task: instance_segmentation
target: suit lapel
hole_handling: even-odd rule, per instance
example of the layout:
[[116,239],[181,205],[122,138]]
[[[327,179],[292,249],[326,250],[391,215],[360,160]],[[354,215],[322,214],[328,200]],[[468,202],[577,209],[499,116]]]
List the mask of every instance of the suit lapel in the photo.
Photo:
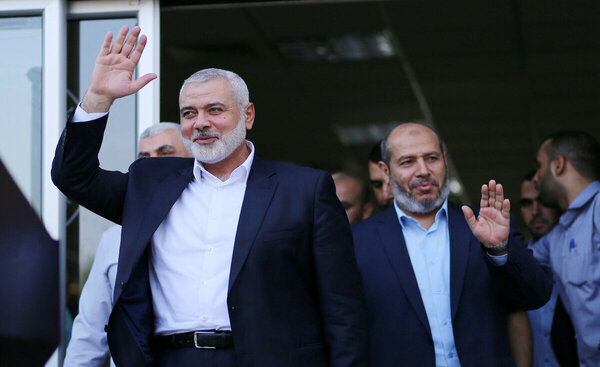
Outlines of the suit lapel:
[[451,311],[452,319],[454,319],[461,294],[466,270],[471,242],[471,231],[467,224],[462,212],[456,204],[448,203],[448,212],[450,248],[450,291]]
[[155,189],[149,204],[144,211],[143,218],[137,228],[137,232],[124,243],[126,247],[121,250],[122,256],[126,256],[127,260],[119,262],[119,273],[122,266],[123,276],[118,278],[122,280],[127,280],[145,250],[153,234],[169,212],[171,208],[189,183],[193,176],[193,164],[188,167],[183,168],[174,174],[168,175],[165,178]]
[[382,244],[385,252],[397,276],[399,282],[410,303],[424,327],[430,332],[430,328],[422,299],[406,245],[401,226],[393,206],[386,213],[383,219],[378,226],[379,235],[382,240]]
[[269,163],[256,155],[248,179],[236,234],[232,261],[229,280],[229,291],[235,282],[253,244],[274,194],[277,185],[277,181],[275,176],[276,172]]

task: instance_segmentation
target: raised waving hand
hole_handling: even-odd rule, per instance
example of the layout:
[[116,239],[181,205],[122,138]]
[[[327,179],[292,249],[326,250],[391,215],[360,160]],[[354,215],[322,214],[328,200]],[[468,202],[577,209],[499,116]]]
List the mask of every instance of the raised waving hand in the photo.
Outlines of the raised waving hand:
[[469,206],[462,206],[462,210],[469,226],[473,233],[486,248],[495,247],[501,244],[508,239],[510,227],[510,201],[504,198],[503,188],[501,184],[497,184],[494,180],[490,180],[488,184],[482,186],[481,193],[480,211],[477,219]]
[[94,67],[91,83],[83,99],[81,106],[87,113],[98,112],[107,112],[114,101],[119,98],[136,93],[144,86],[157,77],[155,73],[150,73],[133,80],[133,74],[143,52],[147,39],[145,35],[140,35],[141,29],[137,26],[132,29],[128,37],[128,26],[123,26],[112,43],[113,33],[108,31],[103,42]]

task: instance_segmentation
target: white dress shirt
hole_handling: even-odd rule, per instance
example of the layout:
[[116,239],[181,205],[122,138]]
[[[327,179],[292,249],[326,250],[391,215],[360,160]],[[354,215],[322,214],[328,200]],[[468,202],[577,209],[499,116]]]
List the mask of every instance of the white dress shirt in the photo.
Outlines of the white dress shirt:
[[155,333],[165,335],[190,331],[211,329],[224,330],[231,330],[227,304],[228,283],[235,237],[248,177],[254,156],[254,146],[246,141],[250,154],[244,163],[235,169],[227,180],[223,181],[209,173],[197,160],[194,165],[194,178],[184,190],[152,237],[149,272],[155,318]]
[[[72,335],[66,351],[64,367],[76,367],[80,366],[95,367],[104,366],[108,353],[107,335],[104,328],[107,323],[112,309],[113,293],[116,276],[120,242],[121,226],[113,226],[104,232],[99,243],[92,267],[86,282],[83,288],[79,302],[79,313],[73,322]],[[111,359],[111,367],[115,366]]]

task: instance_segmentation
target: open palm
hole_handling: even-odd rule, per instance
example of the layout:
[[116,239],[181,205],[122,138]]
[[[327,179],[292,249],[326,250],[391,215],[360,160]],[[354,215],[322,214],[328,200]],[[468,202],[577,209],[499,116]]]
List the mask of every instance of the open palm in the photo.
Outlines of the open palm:
[[463,206],[462,209],[468,224],[473,233],[485,246],[490,247],[496,246],[500,244],[508,238],[510,227],[510,201],[504,198],[503,188],[501,184],[496,184],[495,180],[490,180],[488,184],[482,186],[481,194],[480,211],[477,219],[469,206]]
[[88,112],[106,112],[115,99],[136,93],[145,85],[157,77],[154,73],[150,73],[133,80],[133,73],[140,59],[147,40],[146,36],[140,34],[141,30],[137,26],[132,29],[131,34],[127,37],[129,27],[123,26],[117,35],[111,47],[112,35],[111,31],[106,35],[95,63],[90,86],[82,103],[82,107]]

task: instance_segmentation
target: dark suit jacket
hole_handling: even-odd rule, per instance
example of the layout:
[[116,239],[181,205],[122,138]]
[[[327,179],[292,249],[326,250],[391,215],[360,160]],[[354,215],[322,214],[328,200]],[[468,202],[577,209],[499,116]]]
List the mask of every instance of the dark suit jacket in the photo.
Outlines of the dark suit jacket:
[[[551,284],[547,275],[529,253],[516,226],[510,227],[508,262],[502,266],[492,265],[481,245],[469,228],[459,206],[449,202],[448,209],[448,219],[450,242],[450,296],[452,321],[455,343],[459,358],[462,367],[501,366],[514,366],[509,346],[506,319],[506,309],[526,309],[537,308],[544,304],[550,295]],[[426,367],[435,366],[435,353],[429,324],[398,218],[393,206],[387,210],[358,224],[353,227],[356,256],[362,276],[369,310],[371,339],[371,365],[379,367],[392,366],[413,366]]]
[[[336,197],[333,182],[325,172],[278,162],[268,161],[255,156],[248,180],[235,240],[228,292],[228,306],[237,359],[240,366],[365,366],[368,359],[367,313],[360,279],[353,253],[351,232],[344,211]],[[65,194],[87,208],[123,226],[113,308],[108,327],[108,340],[112,355],[118,365],[127,366],[152,365],[154,352],[150,346],[153,329],[153,314],[148,276],[148,251],[151,237],[192,178],[193,159],[177,158],[143,159],[133,163],[126,174],[101,170],[98,166],[97,154],[101,144],[106,118],[86,123],[68,123],[59,143],[53,165],[52,175],[55,183]]]

